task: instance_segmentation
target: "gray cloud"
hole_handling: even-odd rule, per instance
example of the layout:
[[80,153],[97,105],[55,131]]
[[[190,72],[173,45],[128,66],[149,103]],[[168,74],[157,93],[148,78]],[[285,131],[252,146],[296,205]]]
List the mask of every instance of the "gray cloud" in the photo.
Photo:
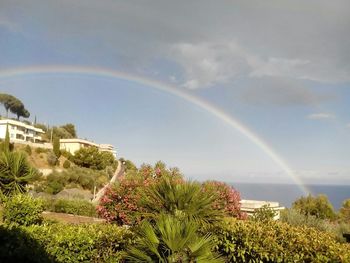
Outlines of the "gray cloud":
[[[125,1],[63,0],[59,1],[35,0],[29,2],[17,0],[2,0],[0,4],[0,17],[8,16],[12,19],[10,23],[19,24],[25,33],[32,38],[41,38],[48,44],[63,53],[74,53],[82,56],[111,57],[116,61],[115,65],[127,66],[130,71],[139,72],[154,66],[154,61],[163,58],[177,63],[182,69],[178,72],[168,72],[168,75],[184,80],[182,85],[189,88],[207,87],[229,82],[239,77],[254,78],[262,78],[268,76],[287,78],[312,80],[320,82],[339,83],[350,81],[350,0],[313,0],[261,1],[257,0],[215,1],[206,0],[200,1]],[[78,45],[79,49],[72,51]]]
[[307,117],[308,119],[317,120],[329,119],[333,119],[336,117],[332,114],[330,113],[313,113],[315,114],[311,114],[307,115]]
[[299,105],[316,106],[324,102],[327,102],[336,99],[335,95],[328,93],[321,93],[311,89],[306,86],[300,81],[294,80],[289,78],[275,77],[260,77],[262,78],[249,80],[244,83],[244,89],[241,94],[242,99],[246,102],[251,104],[260,105],[285,106],[295,106]]

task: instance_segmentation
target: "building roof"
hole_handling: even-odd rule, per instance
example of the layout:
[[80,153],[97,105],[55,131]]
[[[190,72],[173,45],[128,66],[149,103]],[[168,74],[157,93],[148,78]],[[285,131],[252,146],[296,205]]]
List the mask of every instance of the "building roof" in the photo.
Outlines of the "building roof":
[[45,133],[42,129],[34,127],[35,126],[29,125],[27,124],[22,122],[10,119],[2,119],[4,120],[0,120],[0,125],[3,124],[9,124],[18,126],[28,129],[33,130],[39,133]]
[[60,143],[74,143],[87,144],[92,146],[99,147],[99,144],[97,144],[93,142],[87,140],[76,138],[73,138],[69,139],[60,139]]

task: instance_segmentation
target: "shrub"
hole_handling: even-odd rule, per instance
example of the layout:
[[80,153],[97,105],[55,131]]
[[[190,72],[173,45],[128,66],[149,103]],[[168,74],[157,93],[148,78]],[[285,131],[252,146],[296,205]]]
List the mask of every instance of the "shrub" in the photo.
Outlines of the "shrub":
[[229,216],[238,217],[236,218],[244,219],[248,216],[240,210],[240,193],[233,188],[233,187],[226,184],[222,182],[212,181],[208,181],[203,184],[203,189],[208,193],[206,194],[215,196],[215,200],[212,207],[218,210],[222,210]]
[[54,171],[46,177],[46,180],[42,182],[41,187],[44,191],[51,194],[55,194],[61,191],[66,187],[78,186],[84,189],[88,190],[93,191],[94,185],[98,189],[104,186],[108,180],[108,175],[103,171],[97,171],[85,168],[77,167],[72,167],[60,172]]
[[21,152],[12,152],[6,151],[4,152],[0,152],[0,189],[4,194],[9,195],[16,193],[21,193],[25,192],[25,188],[28,183],[36,174],[37,170],[32,167],[28,162],[25,153]]
[[305,227],[294,227],[282,222],[271,221],[269,222],[259,222],[247,220],[244,221],[240,220],[230,219],[213,230],[216,235],[216,246],[218,253],[226,257],[228,262],[325,262],[350,262],[350,249],[349,245],[338,243],[333,236],[327,233],[318,231],[316,229]]
[[71,164],[70,161],[66,160],[65,160],[63,164],[63,168],[67,169],[70,168]]
[[45,209],[49,211],[61,213],[65,213],[77,215],[87,216],[94,217],[97,215],[96,212],[96,207],[90,202],[86,200],[78,200],[72,199],[74,200],[66,199],[47,199],[44,201],[45,205]]
[[263,205],[263,206],[255,211],[251,219],[255,221],[260,221],[264,222],[273,220],[276,215],[276,212],[268,205]]
[[78,166],[97,170],[102,170],[106,168],[106,164],[103,159],[102,155],[96,147],[89,147],[85,148],[82,148],[75,152],[73,160],[73,162]]
[[43,211],[43,205],[42,201],[38,199],[34,199],[34,198],[28,195],[17,194],[6,199],[4,206],[3,214],[3,218],[5,223],[13,223],[21,225],[25,225],[40,224],[43,219],[41,214]]
[[26,153],[30,156],[32,154],[32,150],[30,146],[28,145],[26,145],[24,149]]
[[[39,258],[33,258],[31,262],[68,262],[72,263],[79,262],[118,262],[122,260],[123,252],[133,241],[133,236],[132,232],[125,228],[107,224],[93,224],[79,225],[57,224],[51,224],[49,225],[35,225],[27,227],[21,227],[16,229],[24,235],[31,238],[31,240],[24,239],[18,240],[17,235],[13,235],[6,233],[7,235],[0,236],[0,240],[6,240],[6,243],[0,241],[0,250],[1,252],[0,259],[4,258],[18,254],[22,252],[21,248],[25,247],[33,249],[38,246],[43,250]],[[50,260],[44,261],[40,261],[45,253]],[[1,227],[11,233],[11,229],[5,225]],[[27,260],[14,262],[29,262]],[[5,261],[9,263],[14,261]],[[11,248],[10,252],[7,248]]]
[[318,218],[325,219],[334,219],[335,215],[332,204],[331,204],[326,195],[319,195],[315,197],[311,196],[313,195],[309,195],[306,197],[302,197],[298,199],[292,204],[292,208],[298,210],[302,213],[306,215],[310,215],[315,216]]
[[212,250],[214,245],[210,236],[206,235],[202,236],[198,234],[198,230],[199,226],[196,221],[181,220],[175,216],[167,215],[161,215],[156,220],[154,225],[153,225],[146,221],[142,223],[138,229],[137,234],[136,244],[128,248],[126,259],[130,262],[212,262],[224,262]]
[[56,155],[52,152],[48,152],[47,157],[47,163],[51,166],[55,166],[59,164],[59,161]]
[[42,153],[46,153],[50,150],[44,148],[38,147],[36,149],[35,147],[35,152],[38,154]]

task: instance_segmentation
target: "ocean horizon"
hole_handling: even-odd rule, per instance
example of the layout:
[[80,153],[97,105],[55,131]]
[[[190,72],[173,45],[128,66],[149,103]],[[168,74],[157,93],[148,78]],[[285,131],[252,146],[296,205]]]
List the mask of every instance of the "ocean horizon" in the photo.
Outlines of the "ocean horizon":
[[[278,184],[256,183],[252,183],[230,182],[229,184],[239,191],[242,199],[262,200],[269,201],[275,201],[280,203],[280,205],[285,207],[290,208],[295,200],[305,195],[298,185],[294,184]],[[335,210],[339,210],[342,205],[343,201],[350,198],[350,185],[326,185],[306,184],[305,187],[310,191],[309,193],[313,195],[323,194],[327,195]]]

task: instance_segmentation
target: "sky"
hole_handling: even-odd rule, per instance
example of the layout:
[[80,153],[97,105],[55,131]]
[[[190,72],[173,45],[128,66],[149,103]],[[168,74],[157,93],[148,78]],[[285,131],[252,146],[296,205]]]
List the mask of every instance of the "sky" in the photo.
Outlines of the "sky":
[[[145,0],[141,1],[93,0],[58,1],[48,0],[0,0],[0,91],[12,94],[21,99],[31,113],[31,122],[36,115],[37,121],[50,125],[75,123],[79,137],[102,143],[112,143],[116,148],[119,156],[132,160],[138,165],[162,160],[170,166],[179,168],[187,177],[197,180],[215,179],[230,182],[241,182],[339,184],[350,184],[350,2],[346,0],[285,0],[175,1]],[[119,72],[120,77],[108,77],[97,74],[58,72],[33,72],[29,74],[7,74],[3,72],[20,72],[19,68],[34,69],[71,67]],[[157,88],[153,81],[199,100],[210,107],[203,107],[171,92]],[[230,125],[230,119],[240,125]]]

